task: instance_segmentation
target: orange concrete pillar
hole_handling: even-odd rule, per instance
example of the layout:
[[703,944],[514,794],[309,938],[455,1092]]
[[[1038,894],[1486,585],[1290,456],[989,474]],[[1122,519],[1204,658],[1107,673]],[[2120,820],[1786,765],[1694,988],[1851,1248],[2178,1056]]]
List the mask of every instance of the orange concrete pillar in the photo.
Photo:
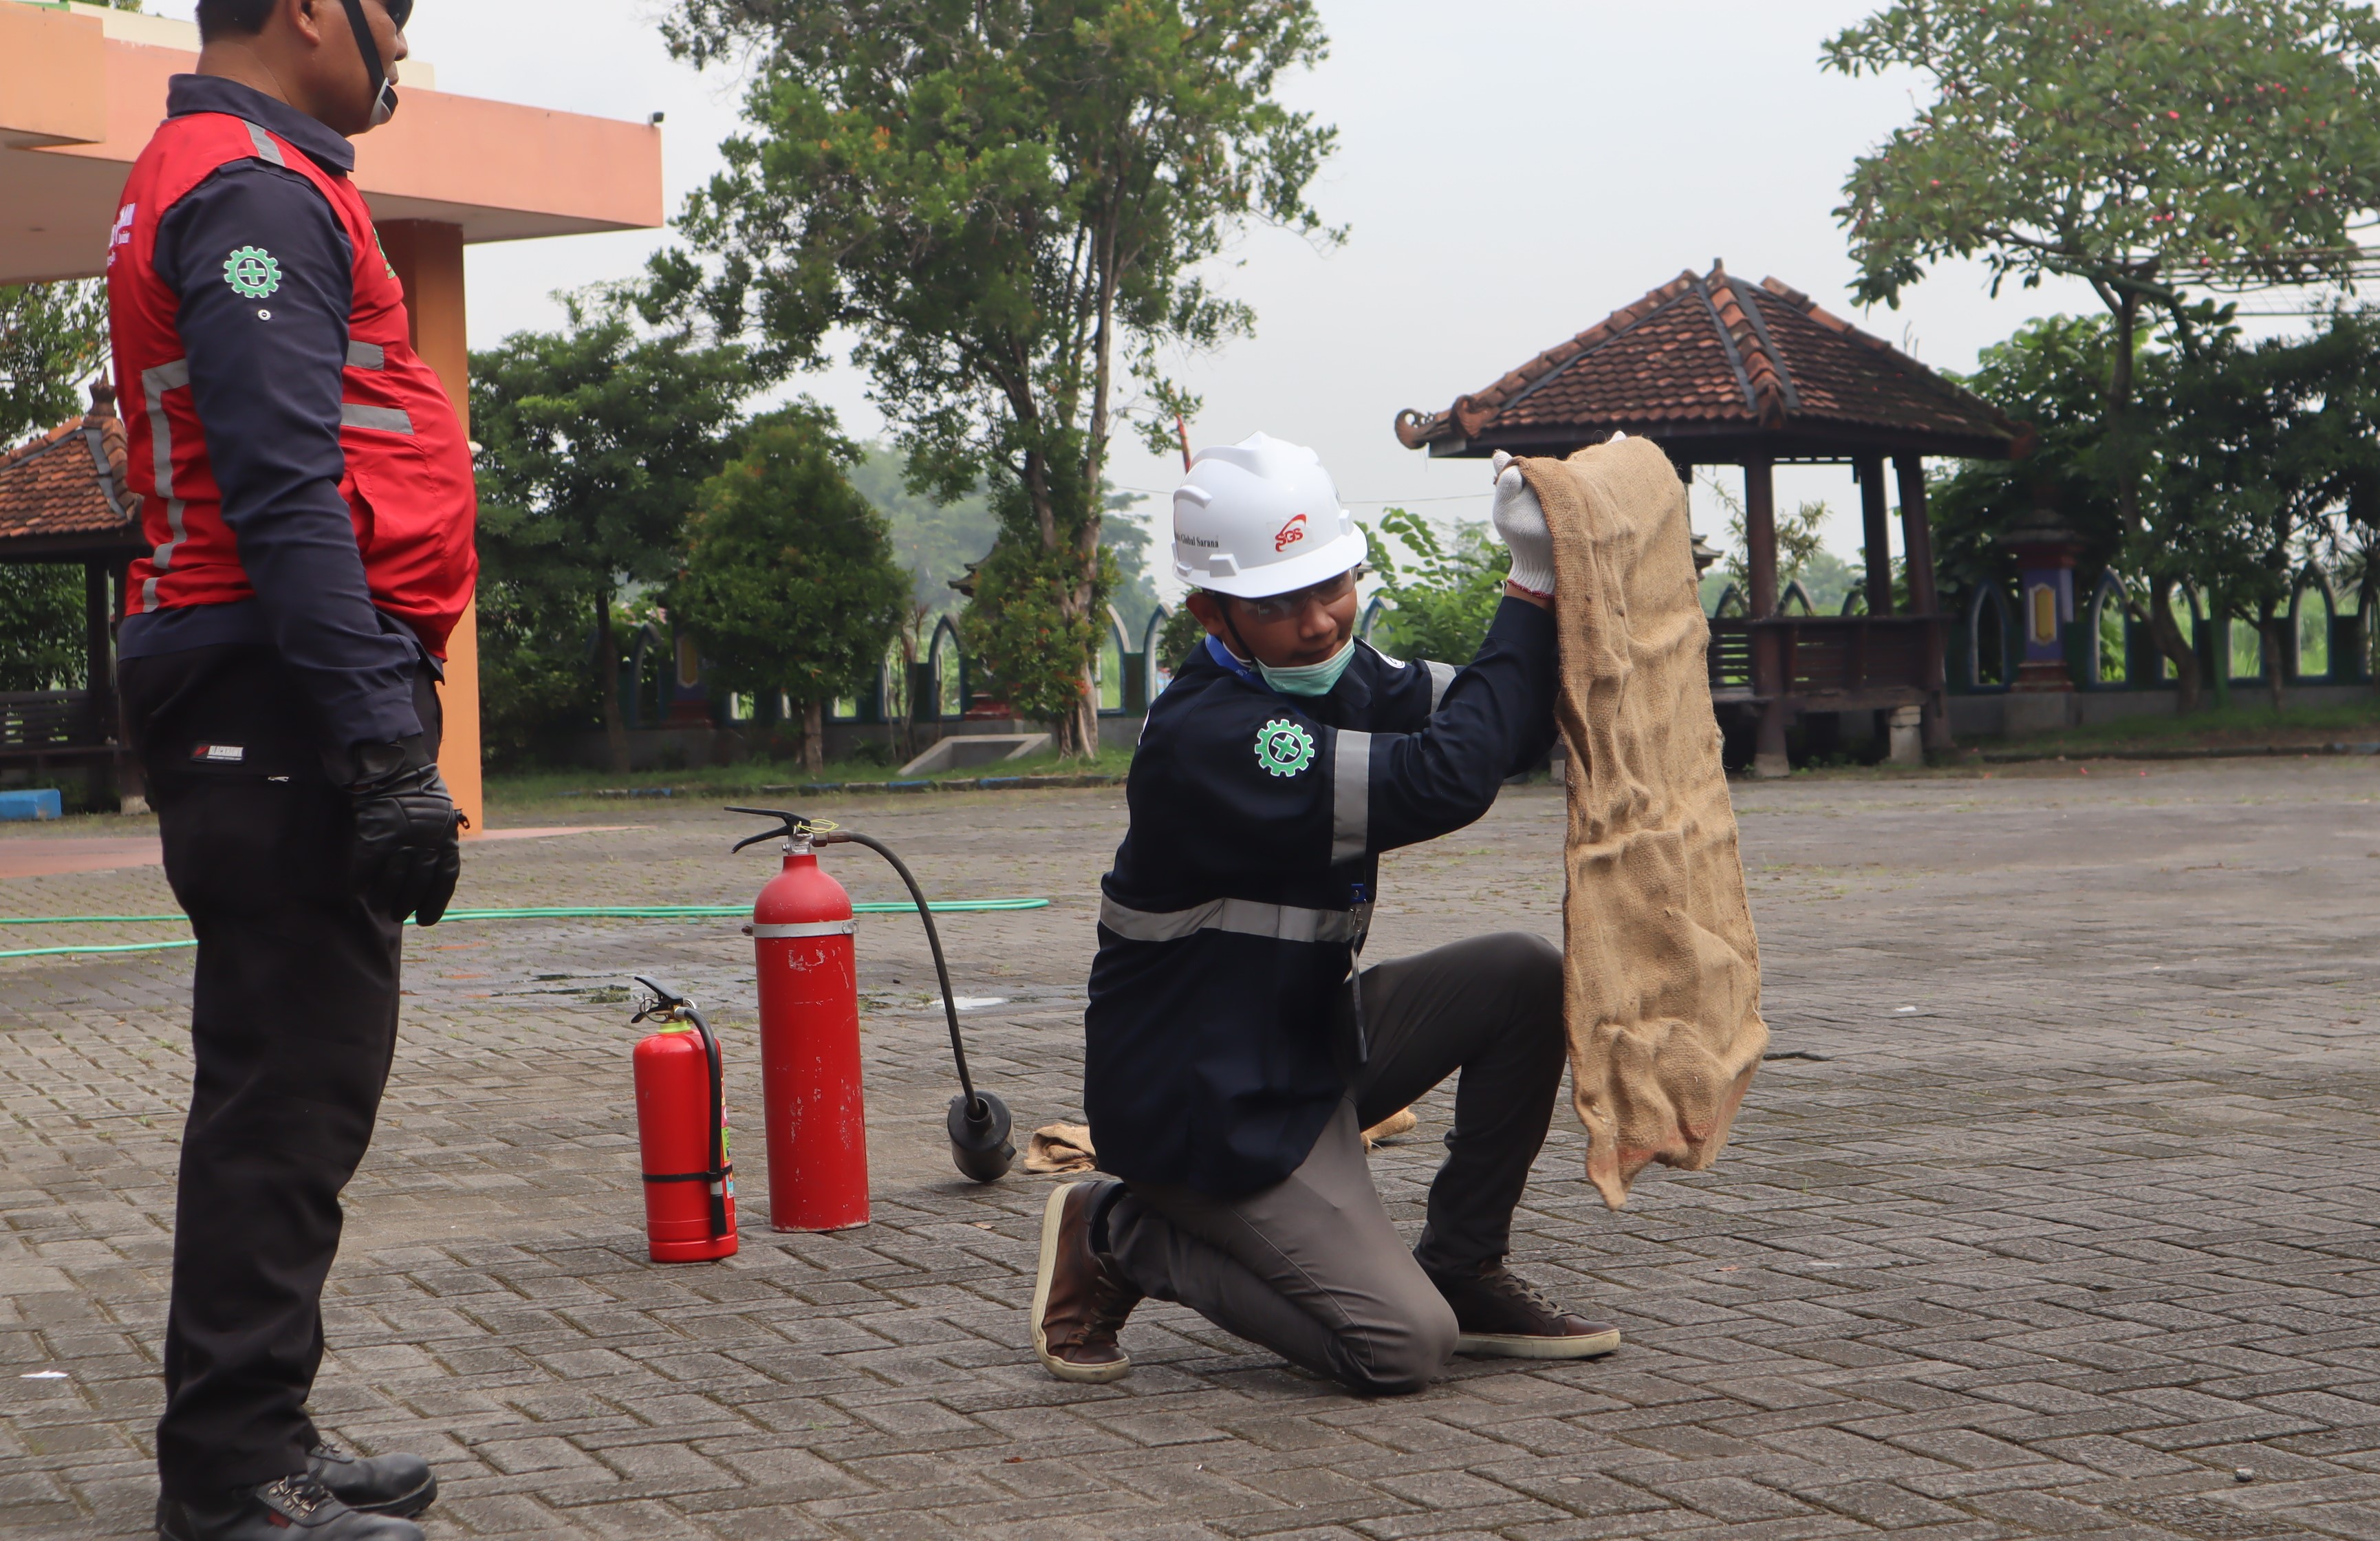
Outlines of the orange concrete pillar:
[[[462,232],[459,226],[422,221],[388,221],[379,225],[382,247],[405,290],[414,348],[439,377],[469,434],[468,358]],[[439,758],[441,769],[473,831],[484,830],[479,668],[475,605],[465,612],[449,642],[443,687],[444,743]]]

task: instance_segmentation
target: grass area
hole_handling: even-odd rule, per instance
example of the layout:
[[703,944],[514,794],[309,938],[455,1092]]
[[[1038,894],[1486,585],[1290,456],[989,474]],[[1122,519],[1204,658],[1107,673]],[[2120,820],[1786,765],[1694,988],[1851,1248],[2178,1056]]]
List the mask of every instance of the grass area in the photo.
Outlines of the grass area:
[[2208,709],[2187,716],[2158,713],[2011,739],[1979,741],[1979,747],[2078,753],[2121,748],[2225,747],[2261,745],[2308,746],[2334,742],[2364,743],[2380,741],[2380,697],[2339,705],[2292,709],[2277,713],[2267,706],[2237,704],[2219,710]]
[[[895,778],[895,768],[876,760],[831,761],[820,775],[812,776],[796,761],[751,760],[732,765],[638,771],[624,775],[590,770],[537,770],[490,775],[485,785],[490,807],[588,799],[598,790],[671,788],[684,797],[754,795],[766,787],[797,786],[807,783],[879,783]],[[1104,745],[1096,758],[1062,760],[1050,753],[907,779],[939,781],[971,781],[989,776],[1073,774],[1123,775],[1129,768],[1134,752],[1130,745]]]

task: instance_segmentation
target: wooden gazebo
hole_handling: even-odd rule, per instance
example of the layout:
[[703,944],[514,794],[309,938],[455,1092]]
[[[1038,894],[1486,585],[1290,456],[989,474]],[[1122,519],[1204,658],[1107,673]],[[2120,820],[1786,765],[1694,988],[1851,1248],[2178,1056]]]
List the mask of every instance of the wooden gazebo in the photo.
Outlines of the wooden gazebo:
[[114,688],[113,622],[121,610],[124,571],[141,549],[137,500],[126,491],[127,440],[111,389],[99,386],[88,413],[0,455],[0,564],[78,564],[84,571],[86,689],[0,692],[0,770],[76,765],[113,770],[123,791],[136,790],[138,781],[123,759]]
[[[1786,773],[1786,725],[1795,714],[1922,707],[1928,747],[1949,747],[1944,663],[1947,621],[1939,613],[1925,501],[1923,457],[2009,458],[2021,431],[1996,408],[1772,277],[1756,285],[1729,274],[1719,263],[1706,276],[1688,272],[1438,413],[1401,412],[1394,428],[1402,443],[1435,455],[1565,455],[1620,431],[1654,440],[1688,479],[1698,463],[1742,467],[1749,576],[1748,614],[1713,618],[1709,662],[1715,704],[1756,717],[1755,770],[1764,776]],[[1772,471],[1778,463],[1850,464],[1862,489],[1866,548],[1865,615],[1780,615]],[[1895,614],[1883,467],[1894,460],[1908,570],[1908,605]]]

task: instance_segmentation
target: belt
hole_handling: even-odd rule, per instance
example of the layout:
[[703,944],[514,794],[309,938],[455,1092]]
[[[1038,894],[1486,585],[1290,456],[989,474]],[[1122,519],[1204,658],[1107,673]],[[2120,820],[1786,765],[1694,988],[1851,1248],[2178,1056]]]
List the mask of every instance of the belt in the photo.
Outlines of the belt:
[[1181,940],[1206,929],[1272,938],[1285,941],[1360,945],[1369,922],[1372,905],[1366,904],[1343,910],[1328,910],[1234,899],[1220,899],[1186,909],[1168,912],[1148,912],[1128,907],[1102,895],[1099,924],[1128,940],[1153,942]]

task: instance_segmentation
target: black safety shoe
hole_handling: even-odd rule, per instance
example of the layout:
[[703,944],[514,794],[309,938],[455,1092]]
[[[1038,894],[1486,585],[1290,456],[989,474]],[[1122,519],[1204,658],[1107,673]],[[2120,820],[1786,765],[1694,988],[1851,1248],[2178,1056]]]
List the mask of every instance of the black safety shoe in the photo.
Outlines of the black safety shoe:
[[1428,1273],[1454,1312],[1458,1327],[1456,1353],[1538,1359],[1581,1359],[1611,1353],[1621,1345],[1618,1329],[1583,1319],[1505,1268],[1500,1260],[1489,1260],[1471,1274]]
[[310,1474],[298,1474],[226,1494],[220,1504],[161,1501],[156,1514],[159,1541],[425,1541],[421,1528],[407,1520],[353,1511]]
[[408,1517],[420,1513],[435,1500],[439,1488],[427,1462],[417,1456],[400,1453],[375,1457],[358,1457],[324,1439],[309,1455],[309,1474],[347,1507],[360,1512]]

